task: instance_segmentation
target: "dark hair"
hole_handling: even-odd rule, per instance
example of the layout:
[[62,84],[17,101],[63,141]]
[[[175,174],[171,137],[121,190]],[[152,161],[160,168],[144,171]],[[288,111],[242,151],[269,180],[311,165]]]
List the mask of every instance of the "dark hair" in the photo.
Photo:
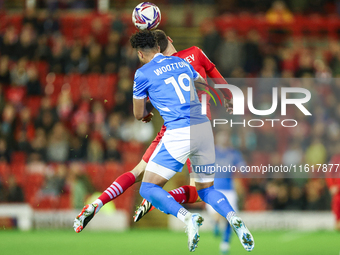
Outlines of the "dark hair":
[[163,30],[162,30],[156,29],[158,30],[154,30],[153,33],[154,33],[156,37],[157,43],[158,44],[160,48],[160,52],[163,53],[166,49],[168,46],[168,40],[167,36]]
[[130,42],[132,47],[138,49],[152,49],[157,47],[158,46],[155,35],[150,31],[146,30],[142,30],[138,32],[137,32],[130,37]]

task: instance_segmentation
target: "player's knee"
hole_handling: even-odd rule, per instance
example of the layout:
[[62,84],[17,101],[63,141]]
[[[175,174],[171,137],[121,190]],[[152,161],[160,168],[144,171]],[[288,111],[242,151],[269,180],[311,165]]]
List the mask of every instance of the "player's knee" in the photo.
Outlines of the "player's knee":
[[152,194],[152,190],[155,186],[155,184],[144,182],[142,182],[139,192],[141,196],[147,200],[151,201],[150,200],[150,198]]
[[139,192],[142,197],[146,199],[146,196],[148,196],[148,193],[149,189],[147,185],[146,184],[148,183],[142,182],[142,184],[141,184]]
[[198,190],[197,189],[198,196],[203,200],[201,201],[207,202],[208,196],[209,193],[215,190],[214,187],[215,186],[211,186],[206,188]]

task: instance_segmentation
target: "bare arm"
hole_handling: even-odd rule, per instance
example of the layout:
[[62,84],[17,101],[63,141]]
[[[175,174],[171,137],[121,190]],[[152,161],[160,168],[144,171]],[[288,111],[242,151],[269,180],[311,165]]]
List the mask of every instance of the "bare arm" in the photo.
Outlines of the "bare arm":
[[150,112],[148,111],[146,107],[147,105],[147,98],[141,99],[139,99],[133,98],[133,109],[134,115],[137,120],[141,120],[148,115],[149,115]]
[[[230,113],[231,115],[233,111],[233,108],[232,99],[230,99],[224,98],[224,106],[226,109],[226,111]],[[195,82],[195,87],[198,88],[206,88],[205,84],[207,84],[205,80],[202,76],[200,76],[195,80],[194,84]]]

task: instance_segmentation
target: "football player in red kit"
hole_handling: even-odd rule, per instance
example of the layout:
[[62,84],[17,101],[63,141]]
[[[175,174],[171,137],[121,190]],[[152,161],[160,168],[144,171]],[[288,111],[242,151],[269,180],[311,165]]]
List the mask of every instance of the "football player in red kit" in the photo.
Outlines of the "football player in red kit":
[[[166,129],[164,124],[160,131],[147,149],[140,162],[134,169],[121,175],[91,204],[86,205],[78,216],[74,219],[74,230],[78,233],[82,231],[88,223],[103,205],[113,200],[135,183],[141,181],[147,164],[156,147],[163,136]],[[227,83],[211,61],[207,57],[202,50],[195,46],[188,49],[177,52],[174,46],[173,46],[171,38],[167,37],[165,33],[161,30],[155,30],[154,32],[162,54],[166,56],[177,56],[189,62],[198,73],[205,79],[209,77],[217,84],[225,84]],[[193,203],[197,201],[198,197],[196,188],[193,186],[186,185],[169,192],[178,203]],[[137,221],[151,209],[152,205],[144,199],[142,204],[133,219]],[[232,104],[230,103],[232,95],[229,89],[220,89],[224,97],[224,104],[228,111],[232,111]],[[210,97],[205,91],[197,91],[200,99],[203,93],[207,95],[207,117],[211,120],[210,106],[209,101]],[[151,121],[153,114],[150,114],[141,121],[147,122]]]
[[[333,165],[333,166],[328,175],[329,178],[326,179],[327,185],[329,188],[330,193],[332,197],[332,210],[335,216],[336,222],[336,227],[335,225],[336,230],[340,231],[340,183],[339,172],[335,172],[336,170],[340,171],[340,169],[336,169],[338,165]],[[334,155],[331,160],[330,164],[340,164],[340,146],[338,146],[339,153]],[[332,173],[331,171],[332,169],[333,171]]]

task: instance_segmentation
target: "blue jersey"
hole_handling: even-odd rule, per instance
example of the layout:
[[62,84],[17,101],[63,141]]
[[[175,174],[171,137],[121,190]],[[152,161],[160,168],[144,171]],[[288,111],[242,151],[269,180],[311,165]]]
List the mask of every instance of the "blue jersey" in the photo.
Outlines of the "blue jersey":
[[193,85],[193,80],[197,79],[199,75],[190,64],[178,57],[173,56],[167,57],[160,53],[157,53],[151,61],[140,68],[136,71],[134,80],[133,97],[136,99],[143,99],[148,97],[155,108],[157,109],[164,120],[164,124],[168,130],[185,127],[209,121],[207,117],[201,114],[201,104],[198,98],[195,87]]
[[[216,146],[215,152],[216,158],[215,164],[222,167],[225,166],[236,166],[238,170],[241,166],[245,166],[246,164],[243,158],[241,153],[238,150],[230,148],[221,148]],[[216,172],[214,182],[214,187],[217,189],[228,190],[233,190],[232,173],[226,172]]]

